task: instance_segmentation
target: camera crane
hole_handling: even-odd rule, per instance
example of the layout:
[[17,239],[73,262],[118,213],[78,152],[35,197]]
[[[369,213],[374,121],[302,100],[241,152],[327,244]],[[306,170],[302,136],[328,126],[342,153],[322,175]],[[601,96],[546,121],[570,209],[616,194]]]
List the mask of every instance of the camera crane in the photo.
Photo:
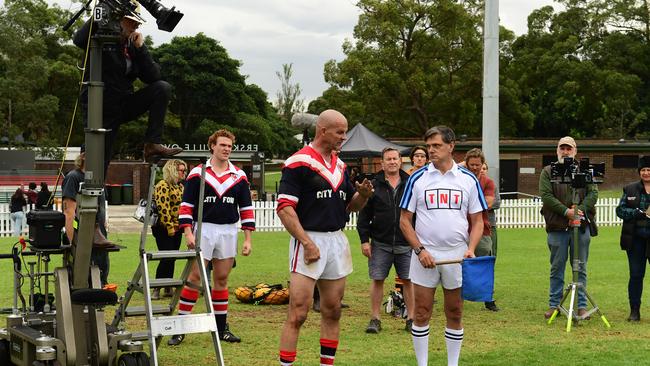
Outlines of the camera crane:
[[[140,366],[157,365],[154,346],[151,359],[144,351],[143,343],[131,332],[105,325],[104,306],[116,304],[118,299],[115,293],[102,288],[99,271],[90,261],[99,198],[104,194],[104,158],[105,135],[109,130],[103,128],[102,49],[116,44],[121,32],[120,21],[125,16],[140,17],[136,10],[138,4],[132,0],[100,0],[92,10],[92,27],[96,27],[89,35],[89,78],[86,84],[88,88],[88,121],[85,131],[86,156],[84,181],[77,197],[78,230],[71,245],[61,245],[61,212],[51,211],[33,219],[34,231],[29,221],[30,229],[31,252],[20,253],[16,248],[11,255],[0,258],[14,258],[15,292],[20,295],[21,280],[19,255],[36,255],[45,261],[45,272],[30,271],[28,275],[31,279],[45,277],[47,302],[47,277],[55,277],[55,313],[50,311],[49,304],[45,304],[45,312],[36,313],[33,309],[18,311],[16,294],[13,312],[7,319],[7,328],[0,328],[0,364],[23,366]],[[168,9],[156,0],[139,0],[140,4],[154,17],[160,30],[172,31],[184,15],[174,8]],[[47,263],[51,254],[63,254],[63,266],[48,272]],[[91,10],[90,5],[93,0],[88,0],[84,7],[71,18],[63,29],[67,30],[85,10]],[[218,364],[223,365],[220,347],[217,351]],[[213,338],[219,347],[215,324]],[[151,209],[150,202],[147,206],[147,217]],[[149,308],[150,302],[147,295],[145,303]],[[141,243],[141,253],[145,244]],[[121,354],[118,360],[118,350]]]
[[[563,163],[555,162],[551,164],[551,182],[569,185],[572,197],[572,206],[574,210],[574,215],[570,222],[572,233],[573,246],[572,273],[572,282],[567,285],[559,305],[548,320],[549,326],[561,311],[567,318],[566,331],[570,333],[573,321],[587,320],[593,313],[597,313],[607,328],[612,327],[594,300],[587,291],[585,284],[579,281],[579,271],[581,264],[579,257],[579,232],[582,218],[578,213],[577,207],[580,202],[580,192],[586,190],[587,185],[604,183],[605,163],[591,164],[588,158],[583,158],[576,162],[573,158],[565,157]],[[582,291],[592,307],[584,316],[578,316],[578,291]],[[564,303],[569,300],[568,310]]]

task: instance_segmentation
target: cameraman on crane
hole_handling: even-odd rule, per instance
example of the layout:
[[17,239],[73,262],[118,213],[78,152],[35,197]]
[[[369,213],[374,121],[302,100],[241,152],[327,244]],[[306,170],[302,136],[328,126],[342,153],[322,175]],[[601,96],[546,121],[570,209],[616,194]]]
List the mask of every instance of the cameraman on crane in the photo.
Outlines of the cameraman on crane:
[[[111,130],[105,135],[105,171],[110,163],[114,144],[121,124],[134,120],[149,110],[149,120],[144,139],[144,160],[150,162],[153,157],[169,157],[181,152],[181,148],[168,148],[162,145],[163,128],[167,107],[171,94],[171,85],[162,79],[159,65],[154,62],[144,42],[144,36],[136,30],[144,21],[140,15],[140,3],[130,0],[134,12],[124,15],[120,22],[121,33],[116,43],[104,43],[102,55],[102,80],[104,84],[103,97],[103,127]],[[76,46],[86,49],[90,32],[96,32],[99,27],[93,24],[90,18],[74,35],[73,41]],[[85,84],[81,97],[85,122],[88,114],[88,88]],[[148,85],[134,92],[133,84],[137,78]],[[86,82],[90,73],[86,73]]]

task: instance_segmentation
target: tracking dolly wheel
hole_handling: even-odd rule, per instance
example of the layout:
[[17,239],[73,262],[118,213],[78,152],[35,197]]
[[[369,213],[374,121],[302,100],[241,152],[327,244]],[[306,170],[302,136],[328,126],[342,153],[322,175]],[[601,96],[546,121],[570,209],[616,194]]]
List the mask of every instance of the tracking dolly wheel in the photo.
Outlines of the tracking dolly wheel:
[[132,353],[123,353],[120,357],[118,361],[118,366],[149,366],[149,362],[150,362],[149,358],[147,354],[143,352],[134,352]]
[[150,360],[148,356],[145,352],[137,352],[135,354],[138,361],[138,366],[149,366],[150,364]]

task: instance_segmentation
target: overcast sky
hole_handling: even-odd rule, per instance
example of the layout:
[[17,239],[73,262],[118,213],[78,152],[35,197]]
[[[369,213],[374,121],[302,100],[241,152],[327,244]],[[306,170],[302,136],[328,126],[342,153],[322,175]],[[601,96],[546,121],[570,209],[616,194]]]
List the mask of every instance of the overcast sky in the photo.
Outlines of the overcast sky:
[[[293,63],[294,75],[293,81],[300,84],[306,104],[320,95],[328,86],[323,79],[323,65],[330,59],[342,60],[344,56],[341,47],[345,39],[352,39],[353,28],[356,24],[359,13],[353,0],[161,0],[162,4],[168,7],[174,6],[185,15],[172,34],[157,30],[153,17],[143,10],[147,23],[141,27],[143,34],[152,36],[156,45],[170,41],[173,36],[191,36],[201,32],[217,40],[224,46],[231,57],[242,62],[241,73],[248,76],[248,83],[257,84],[268,93],[270,101],[274,101],[281,84],[276,75],[284,63]],[[527,31],[527,17],[531,11],[546,5],[553,5],[557,10],[558,6],[551,0],[500,0],[500,23],[519,35]],[[77,10],[81,6],[68,0],[47,0],[66,9]]]

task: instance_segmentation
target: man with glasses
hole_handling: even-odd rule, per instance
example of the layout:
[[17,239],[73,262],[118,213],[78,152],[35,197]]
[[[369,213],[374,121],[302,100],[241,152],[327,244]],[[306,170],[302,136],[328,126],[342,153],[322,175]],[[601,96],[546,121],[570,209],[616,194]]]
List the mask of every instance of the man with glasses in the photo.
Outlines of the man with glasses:
[[[486,201],[488,205],[488,209],[492,208],[495,198],[495,191],[496,189],[494,181],[485,174],[482,174],[482,168],[485,163],[485,157],[481,149],[473,148],[466,153],[464,163],[466,168],[476,176],[478,180]],[[491,233],[491,230],[488,210],[482,212],[483,224],[483,235],[476,249],[475,253],[477,257],[486,256],[495,256]],[[486,309],[496,312],[500,310],[493,299],[484,303]]]
[[[462,320],[463,301],[461,296],[462,282],[462,270],[460,264],[453,264],[436,266],[436,260],[452,260],[475,257],[474,252],[481,238],[483,231],[482,212],[488,208],[477,179],[471,172],[458,166],[453,159],[453,152],[455,145],[455,133],[447,126],[436,126],[427,131],[424,138],[429,154],[430,164],[425,168],[419,170],[409,177],[400,205],[401,210],[400,227],[405,237],[413,249],[409,274],[414,287],[415,309],[414,320],[411,333],[418,366],[427,366],[428,356],[429,325],[435,291],[438,284],[442,284],[444,296],[444,308],[446,319],[446,327],[444,332],[449,366],[457,366],[464,334]],[[415,214],[415,226],[412,225]]]

